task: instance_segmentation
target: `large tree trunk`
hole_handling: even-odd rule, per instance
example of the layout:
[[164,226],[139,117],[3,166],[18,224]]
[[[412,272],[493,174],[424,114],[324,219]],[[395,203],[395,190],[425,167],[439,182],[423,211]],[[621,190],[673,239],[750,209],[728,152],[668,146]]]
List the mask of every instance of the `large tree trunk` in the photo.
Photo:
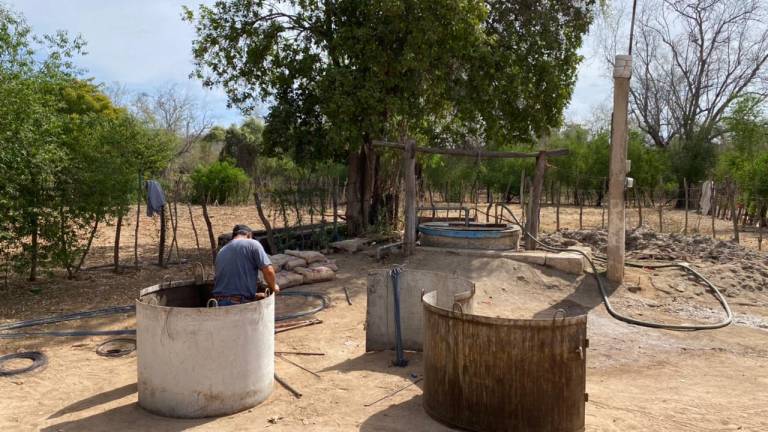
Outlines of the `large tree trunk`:
[[360,235],[366,231],[371,220],[371,211],[376,173],[375,160],[375,153],[369,141],[357,152],[350,152],[348,159],[348,181],[346,194],[347,198],[346,214],[348,234],[352,236]]

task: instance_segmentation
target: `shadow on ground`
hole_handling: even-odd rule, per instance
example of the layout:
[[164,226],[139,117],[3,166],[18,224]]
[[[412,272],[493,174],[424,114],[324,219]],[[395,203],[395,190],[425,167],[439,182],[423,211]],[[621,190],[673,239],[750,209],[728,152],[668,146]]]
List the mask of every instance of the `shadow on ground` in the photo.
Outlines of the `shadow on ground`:
[[182,431],[216,420],[216,418],[192,419],[175,419],[156,416],[144,410],[135,403],[119,406],[84,418],[53,424],[40,430],[44,432],[77,431],[120,431],[124,430],[161,431],[171,432]]
[[[423,409],[423,395],[417,395],[403,402],[396,404],[392,404],[387,408],[376,413],[367,418],[360,426],[360,432],[394,432],[413,431],[436,432],[451,431],[456,430],[447,427],[432,419]],[[408,418],[408,426],[404,429],[402,421],[394,421]],[[379,402],[379,404],[387,404],[386,400]]]

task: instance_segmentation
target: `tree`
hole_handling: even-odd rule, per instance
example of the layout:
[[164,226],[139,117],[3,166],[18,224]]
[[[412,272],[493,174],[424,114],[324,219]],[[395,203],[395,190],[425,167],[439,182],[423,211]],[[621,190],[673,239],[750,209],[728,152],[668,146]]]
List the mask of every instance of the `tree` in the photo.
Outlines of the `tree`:
[[722,138],[724,131],[722,120],[736,101],[748,94],[763,100],[768,96],[768,71],[765,64],[768,59],[768,10],[765,2],[758,0],[698,0],[690,1],[652,0],[643,2],[638,14],[633,47],[633,71],[631,83],[631,113],[639,126],[658,148],[672,148],[674,168],[681,183],[683,178],[693,181],[700,181],[715,164],[716,145]]
[[244,121],[240,127],[233,125],[225,131],[223,139],[224,145],[221,150],[219,157],[220,161],[229,159],[235,161],[235,165],[251,175],[254,173],[255,162],[258,155],[261,150],[264,125],[260,120],[253,118],[249,118]]
[[46,43],[37,44],[23,18],[0,6],[0,101],[0,200],[4,207],[0,215],[0,244],[18,269],[29,270],[29,280],[35,280],[39,267],[61,266],[72,276],[80,267],[99,223],[124,211],[132,197],[137,173],[144,169],[154,169],[167,163],[163,150],[165,145],[123,110],[116,108],[100,89],[89,81],[81,79],[71,59],[84,46],[80,39],[71,39],[62,32],[41,39]]
[[208,87],[223,86],[230,103],[249,113],[260,103],[272,103],[265,131],[265,147],[279,149],[302,162],[307,154],[346,158],[348,169],[347,221],[350,234],[359,234],[373,220],[377,157],[370,144],[375,138],[391,136],[401,140],[405,135],[425,141],[443,136],[443,145],[463,145],[469,139],[494,147],[513,141],[532,142],[536,133],[559,122],[564,105],[570,97],[579,57],[576,52],[591,20],[592,1],[573,2],[556,0],[514,2],[467,0],[420,1],[416,0],[361,2],[349,0],[294,2],[271,2],[256,0],[232,0],[198,8],[197,14],[186,8],[186,19],[194,23],[198,38],[192,43],[196,66],[194,74]]
[[145,122],[153,127],[164,130],[177,136],[179,140],[172,159],[175,160],[191,151],[195,143],[199,142],[213,126],[213,122],[206,108],[188,92],[181,91],[174,83],[163,88],[157,89],[153,94],[143,93],[137,95],[133,103],[135,114]]

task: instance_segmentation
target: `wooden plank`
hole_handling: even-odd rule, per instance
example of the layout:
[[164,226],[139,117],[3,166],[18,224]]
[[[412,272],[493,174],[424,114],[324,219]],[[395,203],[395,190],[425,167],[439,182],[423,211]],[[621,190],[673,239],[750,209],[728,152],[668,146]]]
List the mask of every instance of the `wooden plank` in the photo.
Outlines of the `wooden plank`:
[[537,157],[533,183],[530,196],[529,214],[526,225],[526,230],[533,238],[526,236],[526,248],[532,250],[536,250],[536,243],[534,239],[538,237],[540,222],[540,208],[541,196],[547,164],[547,152],[541,151]]
[[[476,158],[537,158],[540,152],[534,152],[528,153],[524,152],[504,151],[471,150],[467,149],[446,149],[426,147],[414,147],[415,152],[420,153],[475,157]],[[391,148],[405,150],[406,146],[405,144],[379,140],[373,140],[373,146],[387,148]],[[550,157],[566,156],[571,152],[567,149],[557,149],[553,150],[545,151],[546,155]]]

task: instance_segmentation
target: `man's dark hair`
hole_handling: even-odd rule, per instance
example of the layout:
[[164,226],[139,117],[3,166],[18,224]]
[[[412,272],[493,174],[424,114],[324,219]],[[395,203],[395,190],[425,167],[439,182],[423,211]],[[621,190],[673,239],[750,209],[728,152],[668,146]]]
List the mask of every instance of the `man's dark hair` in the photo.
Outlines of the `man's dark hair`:
[[239,224],[234,226],[232,233],[234,237],[239,235],[243,235],[247,236],[252,234],[252,229],[246,225],[242,224]]

